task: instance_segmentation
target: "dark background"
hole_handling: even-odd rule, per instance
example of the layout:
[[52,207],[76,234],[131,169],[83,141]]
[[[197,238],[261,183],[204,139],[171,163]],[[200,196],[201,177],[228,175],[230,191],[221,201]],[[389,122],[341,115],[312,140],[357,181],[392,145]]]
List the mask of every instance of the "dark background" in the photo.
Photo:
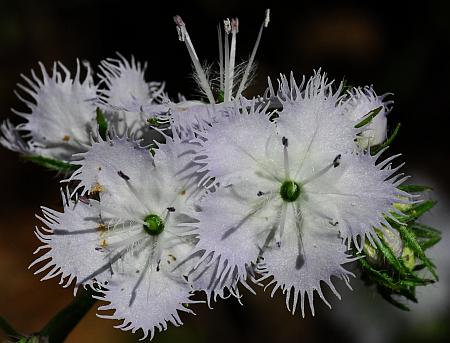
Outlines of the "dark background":
[[[149,61],[147,80],[165,80],[168,93],[174,97],[180,92],[188,97],[193,96],[190,60],[183,44],[178,42],[172,15],[179,14],[184,18],[200,59],[214,62],[217,58],[216,24],[223,18],[238,16],[240,20],[240,31],[238,35],[238,57],[242,59],[249,57],[266,8],[272,9],[271,23],[264,34],[257,56],[258,74],[248,96],[262,94],[266,86],[266,77],[276,78],[279,73],[312,74],[313,69],[323,68],[333,80],[345,78],[353,85],[373,84],[377,93],[393,92],[395,101],[394,110],[389,116],[390,127],[401,121],[401,131],[390,152],[403,152],[406,173],[425,175],[435,183],[447,201],[450,187],[448,167],[449,64],[450,26],[448,1],[397,4],[393,2],[347,3],[342,1],[329,3],[316,1],[289,3],[280,1],[260,2],[229,0],[225,2],[200,0],[180,3],[169,1],[93,1],[83,0],[61,1],[0,1],[0,119],[10,118],[19,123],[19,119],[10,112],[11,107],[21,110],[26,109],[13,93],[22,72],[27,76],[40,60],[48,67],[57,59],[74,71],[76,58],[89,60],[95,67],[103,58],[113,57],[116,50],[127,57],[133,54],[139,61]],[[0,210],[0,315],[5,315],[22,331],[31,332],[40,328],[56,310],[70,301],[72,291],[61,289],[54,280],[43,283],[26,268],[33,258],[32,251],[38,244],[31,231],[38,222],[34,217],[41,205],[59,208],[59,176],[32,164],[23,162],[17,154],[0,148],[1,205]],[[186,325],[181,329],[172,328],[157,337],[154,342],[270,342],[328,340],[354,342],[365,341],[361,336],[362,327],[356,332],[349,325],[337,325],[330,312],[321,310],[315,319],[292,316],[285,310],[281,295],[275,301],[263,296],[246,296],[244,308],[230,301],[219,303],[213,312],[199,306],[197,317],[186,318]],[[69,342],[127,342],[138,338],[112,329],[113,322],[97,319],[92,311],[70,337]],[[449,329],[433,332],[422,341],[444,341]],[[393,337],[395,341],[408,339],[408,332]],[[345,300],[335,306],[345,306]]]

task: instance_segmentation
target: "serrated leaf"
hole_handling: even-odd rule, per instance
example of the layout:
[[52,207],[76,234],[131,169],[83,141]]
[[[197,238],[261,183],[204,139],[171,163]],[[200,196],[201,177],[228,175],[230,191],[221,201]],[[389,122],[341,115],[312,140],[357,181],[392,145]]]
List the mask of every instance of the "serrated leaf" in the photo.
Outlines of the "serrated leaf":
[[373,110],[372,110],[363,117],[363,120],[358,123],[353,127],[357,128],[360,128],[365,126],[370,123],[375,116],[379,114],[383,107],[381,106],[377,108]]
[[108,129],[108,124],[106,120],[105,116],[101,109],[97,107],[96,112],[96,119],[98,126],[99,133],[102,139],[106,141],[106,137]]
[[71,164],[70,163],[42,156],[36,155],[25,155],[24,158],[37,164],[52,170],[55,170],[61,172],[70,172],[74,171],[79,168],[79,166]]
[[415,235],[408,227],[404,226],[399,226],[398,229],[403,241],[426,266],[427,268],[432,274],[436,280],[438,280],[438,276],[436,272],[434,264],[427,258],[422,248],[417,240]]
[[416,193],[428,191],[432,190],[432,188],[428,186],[416,185],[401,185],[397,188],[408,193]]

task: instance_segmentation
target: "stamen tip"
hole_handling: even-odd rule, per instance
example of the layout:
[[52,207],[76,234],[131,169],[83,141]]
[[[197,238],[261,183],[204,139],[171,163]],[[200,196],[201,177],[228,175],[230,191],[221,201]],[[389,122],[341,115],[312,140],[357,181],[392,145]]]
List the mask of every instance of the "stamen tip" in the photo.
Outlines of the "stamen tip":
[[265,12],[264,27],[267,28],[270,21],[270,8],[267,8]]
[[177,15],[173,17],[176,25],[176,27],[178,34],[178,39],[183,42],[185,41],[185,24],[181,17],[178,15]]
[[178,27],[185,26],[185,24],[181,17],[178,15],[176,15],[173,17],[174,21]]
[[231,32],[234,33],[238,33],[239,31],[239,22],[238,18],[233,18],[231,21]]
[[333,167],[335,168],[339,166],[340,164],[341,158],[341,154],[340,154],[338,155],[337,155],[333,161]]
[[224,30],[226,34],[229,34],[231,31],[231,23],[229,18],[228,18],[224,20]]

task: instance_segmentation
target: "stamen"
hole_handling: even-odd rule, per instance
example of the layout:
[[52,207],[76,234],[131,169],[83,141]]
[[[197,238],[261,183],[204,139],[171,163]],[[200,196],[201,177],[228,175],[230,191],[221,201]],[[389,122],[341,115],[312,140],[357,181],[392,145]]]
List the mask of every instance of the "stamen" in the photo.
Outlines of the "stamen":
[[224,78],[225,82],[224,97],[224,102],[229,101],[230,96],[229,93],[229,66],[230,62],[229,57],[230,57],[229,52],[229,40],[228,36],[231,31],[231,26],[230,21],[231,20],[228,19],[224,20],[224,27],[225,35],[224,39],[225,51],[225,71]]
[[333,161],[333,167],[335,168],[339,166],[340,164],[341,158],[341,154],[340,154],[338,155],[337,155]]
[[283,203],[280,216],[280,222],[279,224],[277,234],[278,232],[278,238],[276,243],[278,248],[281,248],[281,243],[284,232],[286,219],[287,211],[287,203]]
[[119,170],[118,173],[118,175],[126,181],[129,181],[130,179],[130,177],[122,172],[122,171]]
[[285,176],[286,179],[290,179],[289,172],[289,160],[287,148],[288,146],[288,140],[286,137],[282,137],[283,151],[284,164]]
[[270,21],[270,9],[266,9],[265,16],[264,20],[262,24],[258,35],[254,46],[248,63],[246,68],[242,79],[237,92],[236,94],[236,98],[240,96],[244,89],[252,67],[257,50],[259,46],[262,35],[264,28],[267,28]]
[[230,54],[229,76],[229,89],[228,93],[229,97],[228,101],[230,101],[232,96],[234,79],[235,60],[236,58],[236,36],[238,32],[238,25],[239,23],[237,18],[231,20],[231,30],[232,36]]
[[186,46],[192,61],[200,83],[200,87],[202,88],[211,104],[216,104],[213,96],[212,91],[205,73],[200,63],[200,62],[185,26],[185,24],[180,16],[177,15],[173,17],[177,27],[178,36],[180,41],[185,42]]
[[312,175],[300,183],[303,185],[304,185],[313,181],[320,177],[330,170],[331,168],[335,168],[339,166],[340,164],[341,159],[341,155],[339,154],[334,158],[333,162],[328,165],[319,171],[315,174]]

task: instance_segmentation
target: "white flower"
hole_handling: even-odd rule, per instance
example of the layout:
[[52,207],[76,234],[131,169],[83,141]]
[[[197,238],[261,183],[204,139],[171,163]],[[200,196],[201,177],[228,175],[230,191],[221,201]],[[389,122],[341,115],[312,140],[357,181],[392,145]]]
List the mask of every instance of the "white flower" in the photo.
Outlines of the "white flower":
[[388,94],[378,96],[375,92],[372,87],[363,87],[353,88],[347,92],[347,95],[343,101],[344,114],[356,123],[360,122],[368,113],[380,107],[382,107],[380,111],[371,121],[368,125],[366,125],[364,130],[358,138],[358,144],[363,148],[383,143],[387,137],[387,114],[390,112],[393,101],[386,101],[385,99]]
[[304,299],[306,294],[313,314],[313,292],[317,291],[320,297],[325,301],[321,288],[321,280],[338,295],[331,281],[332,275],[344,279],[347,284],[350,273],[341,266],[353,260],[346,252],[352,241],[358,250],[362,249],[361,241],[376,239],[373,227],[390,227],[385,218],[402,192],[395,187],[404,180],[396,180],[387,161],[376,164],[377,157],[364,152],[355,151],[354,140],[359,130],[354,128],[354,122],[343,116],[339,100],[340,89],[334,91],[324,76],[317,73],[304,87],[281,82],[280,97],[283,108],[274,124],[262,110],[235,107],[236,111],[213,125],[196,141],[203,146],[197,155],[197,162],[205,164],[201,172],[207,172],[206,181],[220,187],[206,196],[200,205],[202,210],[198,215],[199,237],[198,250],[204,252],[204,257],[220,260],[219,277],[237,271],[242,281],[246,279],[248,267],[257,264],[257,272],[263,275],[260,281],[273,277],[269,285],[275,284],[272,294],[279,288],[286,294],[286,305],[294,312],[300,295],[302,313],[304,316]]
[[[71,177],[71,181],[80,181],[77,189],[81,190],[82,201],[72,206],[66,206],[63,214],[44,208],[44,222],[50,227],[37,234],[50,250],[36,262],[49,258],[53,259],[37,272],[48,269],[54,265],[45,278],[49,278],[61,274],[62,278],[70,274],[69,284],[76,276],[77,284],[90,284],[94,281],[107,281],[101,299],[109,303],[99,310],[115,310],[113,314],[100,315],[107,318],[124,320],[119,328],[135,332],[140,329],[152,338],[156,329],[165,331],[168,321],[177,326],[181,324],[179,312],[193,313],[186,305],[195,302],[190,298],[194,291],[208,282],[199,274],[189,274],[189,258],[196,240],[193,231],[196,225],[194,204],[199,192],[197,166],[192,160],[194,145],[182,142],[176,134],[174,138],[166,137],[166,144],[161,144],[153,157],[148,149],[129,139],[115,137],[106,141],[95,142],[87,152],[79,155],[83,159],[77,162],[81,166]],[[99,201],[91,198],[98,197]]]
[[[110,119],[110,123],[118,133],[122,135],[129,131],[137,133],[137,137],[141,138],[146,132],[147,123],[146,122],[147,117],[144,113],[144,109],[158,107],[158,104],[163,97],[164,84],[157,82],[147,82],[144,77],[147,66],[146,62],[142,67],[141,62],[136,62],[133,55],[130,62],[117,52],[119,59],[109,58],[102,61],[100,65],[102,73],[98,74],[101,81],[100,85],[107,87],[99,89],[100,99]],[[145,141],[152,142],[151,138]]]
[[[8,123],[2,125],[3,136],[0,142],[7,148],[25,153],[35,154],[62,160],[70,160],[73,153],[85,151],[90,139],[91,130],[96,127],[95,112],[96,87],[93,82],[89,65],[85,64],[87,71],[84,81],[80,81],[80,64],[77,59],[77,70],[73,80],[66,67],[60,63],[53,63],[52,77],[48,74],[41,62],[42,80],[38,78],[32,69],[32,79],[22,75],[23,79],[27,82],[26,86],[19,84],[18,86],[32,97],[33,101],[28,100],[17,93],[17,95],[30,109],[29,113],[13,111],[18,115],[24,118],[26,122],[14,128]],[[18,131],[27,133],[21,136],[30,139],[29,141],[21,140],[17,133]]]
[[38,248],[34,253],[38,253],[43,249],[49,249],[46,253],[42,255],[31,264],[30,268],[46,260],[45,264],[33,274],[38,274],[45,271],[46,275],[40,281],[60,276],[60,284],[64,283],[64,287],[70,286],[76,280],[75,294],[79,285],[93,285],[95,281],[102,283],[110,279],[110,269],[104,267],[109,265],[109,259],[101,247],[107,227],[102,220],[98,206],[93,206],[94,200],[89,203],[85,201],[72,202],[67,194],[63,194],[64,213],[59,212],[46,207],[42,207],[43,217],[37,216],[47,227],[36,228],[35,234],[44,245]]

